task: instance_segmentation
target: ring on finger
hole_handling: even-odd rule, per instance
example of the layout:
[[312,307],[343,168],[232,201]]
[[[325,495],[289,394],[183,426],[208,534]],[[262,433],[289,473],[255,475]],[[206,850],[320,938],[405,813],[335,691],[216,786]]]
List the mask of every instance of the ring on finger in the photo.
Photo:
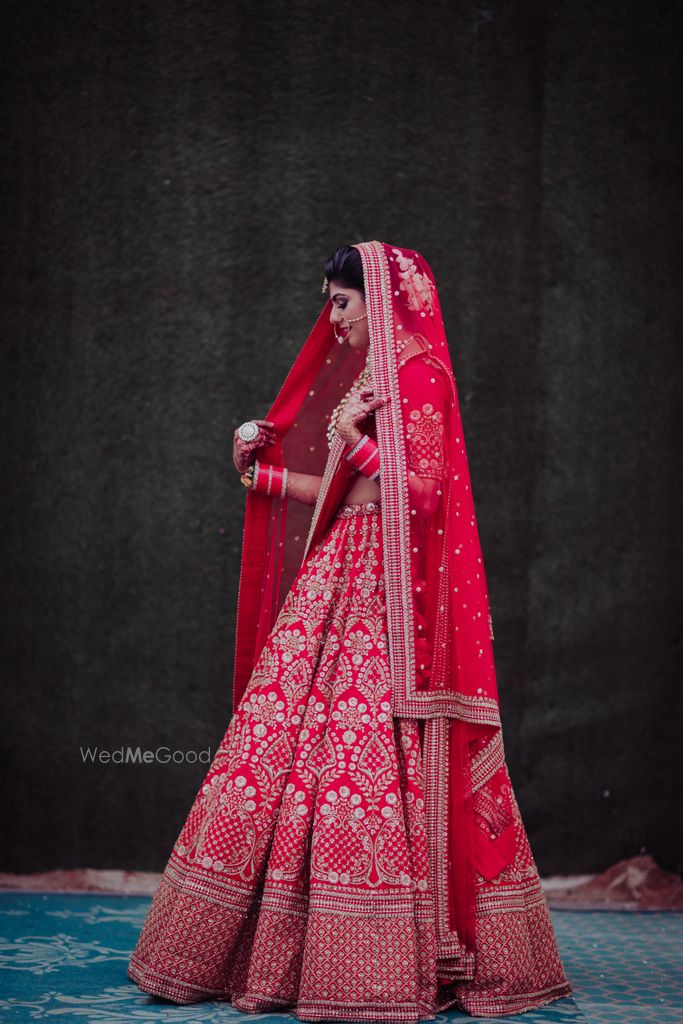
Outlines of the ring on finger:
[[246,421],[238,427],[238,435],[240,439],[246,443],[252,442],[259,436],[260,430],[259,426],[253,421]]

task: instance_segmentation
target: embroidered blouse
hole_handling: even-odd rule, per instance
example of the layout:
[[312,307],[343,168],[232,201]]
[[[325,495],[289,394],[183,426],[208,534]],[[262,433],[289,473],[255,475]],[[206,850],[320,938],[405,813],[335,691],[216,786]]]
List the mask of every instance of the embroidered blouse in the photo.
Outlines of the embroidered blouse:
[[414,507],[427,513],[432,512],[439,499],[438,485],[444,476],[444,433],[447,420],[447,405],[448,397],[443,376],[432,362],[428,353],[418,351],[399,360],[399,389],[402,396],[402,416],[405,433],[408,482]]

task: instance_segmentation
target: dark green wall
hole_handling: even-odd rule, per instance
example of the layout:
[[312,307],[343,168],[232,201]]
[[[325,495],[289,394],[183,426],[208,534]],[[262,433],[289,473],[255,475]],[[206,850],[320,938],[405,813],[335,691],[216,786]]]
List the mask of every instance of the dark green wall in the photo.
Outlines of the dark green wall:
[[4,97],[5,141],[3,445],[3,700],[7,711],[3,869],[28,871],[60,867],[161,869],[206,769],[203,765],[94,766],[81,763],[80,746],[215,749],[230,721],[233,637],[244,493],[231,464],[231,432],[245,417],[263,416],[319,310],[323,259],[342,241],[378,238],[424,251],[437,276],[462,405],[491,598],[508,764],[542,872],[594,871],[646,849],[668,868],[681,868],[675,831],[681,797],[674,761],[680,726],[672,709],[681,685],[678,665],[681,496],[674,335],[680,323],[681,156],[675,72],[680,63],[673,3],[497,3],[486,10],[450,2],[341,5],[225,2],[42,5],[29,1],[9,7],[11,57]]

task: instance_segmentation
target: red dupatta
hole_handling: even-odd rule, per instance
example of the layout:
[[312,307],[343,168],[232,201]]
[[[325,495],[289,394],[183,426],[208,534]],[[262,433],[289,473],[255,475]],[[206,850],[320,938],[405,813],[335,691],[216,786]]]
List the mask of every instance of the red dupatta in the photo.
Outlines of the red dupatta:
[[[375,241],[357,245],[363,264],[375,396],[391,396],[374,414],[374,432],[379,447],[383,549],[394,715],[423,719],[423,757],[437,928],[439,977],[451,981],[473,977],[475,941],[475,873],[490,881],[514,859],[515,843],[510,791],[506,781],[488,597],[456,386],[434,277],[425,259],[414,251]],[[295,575],[312,547],[323,537],[353,470],[343,455],[348,448],[338,435],[328,449],[326,429],[331,411],[364,367],[367,353],[336,344],[329,320],[331,305],[329,298],[265,418],[275,423],[278,442],[258,451],[259,460],[323,476],[316,507],[247,492],[237,619],[233,707],[238,704]]]

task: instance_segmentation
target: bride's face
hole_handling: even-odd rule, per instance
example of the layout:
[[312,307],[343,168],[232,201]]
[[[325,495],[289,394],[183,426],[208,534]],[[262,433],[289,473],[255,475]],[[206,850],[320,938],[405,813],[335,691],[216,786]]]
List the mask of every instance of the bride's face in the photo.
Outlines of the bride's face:
[[354,288],[349,288],[332,279],[329,283],[329,293],[332,304],[332,309],[330,315],[330,321],[335,327],[337,335],[345,338],[351,347],[357,349],[363,349],[369,347],[369,335],[366,304],[360,291]]

